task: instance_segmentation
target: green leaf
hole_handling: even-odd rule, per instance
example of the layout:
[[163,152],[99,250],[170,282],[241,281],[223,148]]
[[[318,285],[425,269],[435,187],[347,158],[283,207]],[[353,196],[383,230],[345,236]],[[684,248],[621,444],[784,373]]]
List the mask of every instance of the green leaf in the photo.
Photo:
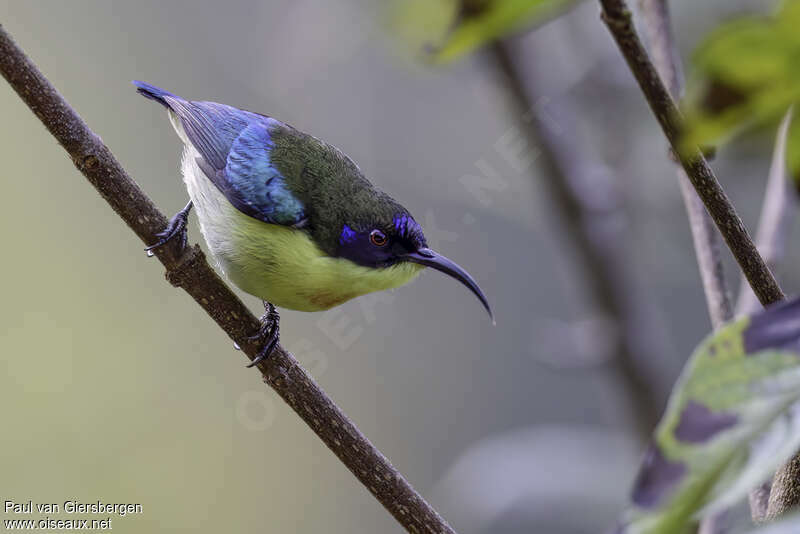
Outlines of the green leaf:
[[667,534],[689,532],[701,517],[715,513],[736,503],[752,489],[762,483],[800,448],[800,299],[770,309],[757,315],[730,323],[705,340],[694,352],[673,389],[665,414],[657,428],[634,486],[631,505],[622,522],[621,533]]
[[[800,0],[784,0],[773,16],[746,16],[726,22],[713,31],[696,50],[693,59],[693,74],[690,81],[689,95],[685,101],[686,128],[682,144],[683,150],[723,142],[746,129],[776,124],[791,105],[800,100],[800,34]],[[788,150],[789,169],[794,177],[800,177],[800,145],[796,142],[800,133],[792,133]]]
[[[412,0],[401,13],[401,27],[405,27],[406,34],[414,38],[424,33],[439,42],[431,52],[430,59],[437,63],[449,62],[461,57],[494,40],[513,33],[539,26],[551,20],[582,0]],[[448,24],[442,24],[442,15],[449,12]],[[439,34],[435,37],[430,35],[439,27]]]
[[443,40],[459,13],[459,0],[395,0],[391,7],[390,24],[394,33],[399,35],[402,43],[418,54],[420,49],[430,49],[433,43],[437,43]]
[[436,62],[448,62],[472,51],[481,46],[501,37],[526,29],[538,26],[556,17],[575,4],[580,0],[496,0],[487,2],[472,13],[464,14],[434,55]]

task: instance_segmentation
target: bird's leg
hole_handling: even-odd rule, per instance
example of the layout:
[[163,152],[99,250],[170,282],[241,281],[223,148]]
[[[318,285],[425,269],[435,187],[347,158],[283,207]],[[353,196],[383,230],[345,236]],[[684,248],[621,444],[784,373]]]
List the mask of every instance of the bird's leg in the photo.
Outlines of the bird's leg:
[[254,366],[269,357],[279,340],[279,327],[280,317],[274,305],[266,301],[263,301],[265,312],[260,319],[261,325],[257,333],[249,338],[252,341],[258,341],[262,343],[261,347],[255,359],[250,362],[247,366],[249,368]]
[[156,243],[144,249],[151,257],[153,254],[153,250],[164,245],[172,239],[179,235],[181,249],[186,248],[187,240],[186,225],[189,214],[193,205],[191,199],[187,205],[170,219],[164,231],[160,232],[156,234],[159,239]]

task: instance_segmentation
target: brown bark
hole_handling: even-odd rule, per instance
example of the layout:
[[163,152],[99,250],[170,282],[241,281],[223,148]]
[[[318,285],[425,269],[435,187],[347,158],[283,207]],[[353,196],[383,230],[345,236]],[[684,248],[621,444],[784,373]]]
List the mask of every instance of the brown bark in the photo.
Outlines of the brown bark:
[[646,99],[686,174],[708,211],[760,302],[765,306],[786,298],[774,277],[760,255],[740,218],[699,148],[681,150],[681,134],[683,118],[645,50],[633,25],[631,13],[624,0],[600,0],[602,17],[626,60]]
[[[445,520],[429,505],[333,402],[289,352],[279,345],[269,358],[258,366],[266,382],[278,393],[407,531],[415,533],[455,533]],[[125,171],[112,153],[78,115],[0,25],[0,72],[66,151],[76,166],[114,210],[146,245],[157,241],[156,233],[165,227],[167,219]],[[242,349],[250,360],[255,358],[259,347],[247,338],[258,330],[259,322],[212,269],[198,245],[179,251],[175,242],[157,250],[156,255],[166,268],[166,278],[175,286],[184,289]]]

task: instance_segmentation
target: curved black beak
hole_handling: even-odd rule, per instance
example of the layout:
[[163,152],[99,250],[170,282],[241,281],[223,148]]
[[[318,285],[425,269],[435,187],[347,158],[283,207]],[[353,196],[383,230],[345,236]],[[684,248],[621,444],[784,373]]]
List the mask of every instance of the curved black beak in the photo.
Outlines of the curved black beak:
[[434,269],[444,273],[456,279],[469,288],[479,299],[494,323],[494,319],[492,311],[484,294],[474,279],[462,268],[454,262],[442,255],[428,248],[421,248],[416,251],[400,256],[403,260],[423,265]]

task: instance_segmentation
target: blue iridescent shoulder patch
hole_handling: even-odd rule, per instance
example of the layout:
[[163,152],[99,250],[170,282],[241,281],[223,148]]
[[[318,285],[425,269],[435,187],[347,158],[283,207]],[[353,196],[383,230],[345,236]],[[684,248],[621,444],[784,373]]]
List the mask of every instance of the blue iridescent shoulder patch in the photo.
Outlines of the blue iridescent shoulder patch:
[[272,164],[270,156],[273,145],[269,130],[275,119],[262,119],[251,124],[240,133],[233,143],[227,157],[227,164],[224,171],[225,186],[223,190],[234,204],[245,213],[266,222],[288,225],[296,224],[305,218],[304,204],[293,195],[287,186],[285,178]]

